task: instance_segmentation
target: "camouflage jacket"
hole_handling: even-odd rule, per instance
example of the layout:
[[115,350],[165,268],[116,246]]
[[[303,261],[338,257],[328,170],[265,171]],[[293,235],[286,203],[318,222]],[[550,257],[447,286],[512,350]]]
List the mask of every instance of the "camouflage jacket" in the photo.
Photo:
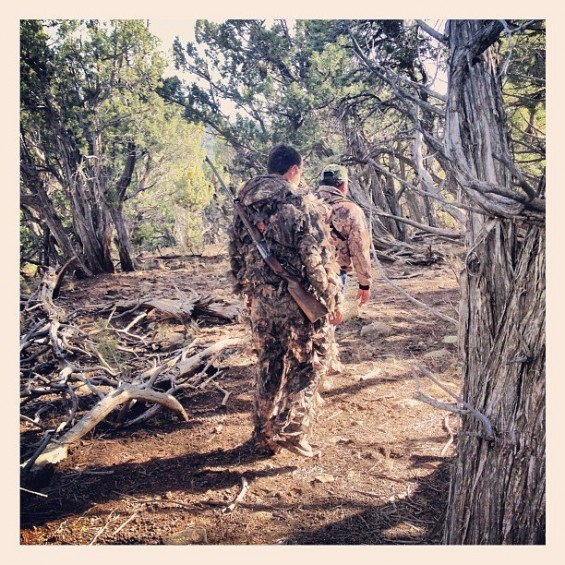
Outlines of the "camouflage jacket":
[[358,280],[359,285],[371,286],[372,276],[370,252],[370,236],[366,219],[362,209],[356,204],[347,198],[335,187],[324,185],[320,185],[313,193],[327,203],[331,208],[329,223],[336,250],[337,261],[343,271],[350,272],[354,269]]
[[[262,175],[249,180],[240,191],[238,196],[251,222],[259,228],[270,251],[290,273],[298,277],[304,289],[314,294],[332,313],[341,301],[339,278],[339,268],[336,262],[327,223],[320,211],[319,202],[312,194],[306,194],[277,175]],[[275,289],[279,295],[286,294],[286,282],[272,272],[259,253],[239,216],[235,214],[231,229],[229,250],[232,275],[235,279],[234,289],[238,294],[272,296]]]

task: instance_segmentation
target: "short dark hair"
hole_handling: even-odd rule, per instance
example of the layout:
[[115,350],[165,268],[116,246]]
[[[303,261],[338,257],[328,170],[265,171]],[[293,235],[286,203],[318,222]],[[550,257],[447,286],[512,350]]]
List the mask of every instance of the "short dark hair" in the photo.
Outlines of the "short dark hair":
[[302,158],[298,151],[292,147],[284,144],[279,144],[271,149],[268,157],[267,166],[267,170],[269,174],[275,173],[283,175],[294,165],[300,166],[302,163]]

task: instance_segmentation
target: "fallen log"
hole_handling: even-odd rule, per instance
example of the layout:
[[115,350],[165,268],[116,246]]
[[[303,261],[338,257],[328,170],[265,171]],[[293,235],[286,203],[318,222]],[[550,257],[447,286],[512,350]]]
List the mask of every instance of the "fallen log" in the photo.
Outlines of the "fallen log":
[[114,307],[119,311],[127,310],[130,313],[140,308],[144,308],[150,310],[154,310],[159,313],[162,317],[175,319],[182,323],[188,322],[199,315],[209,316],[233,322],[237,319],[243,310],[243,306],[241,302],[235,302],[222,299],[215,299],[210,296],[203,296],[195,295],[194,297],[181,299],[159,298],[154,298],[148,297],[136,300],[122,301],[117,302]]
[[99,423],[103,420],[117,407],[121,405],[125,407],[133,400],[142,400],[156,403],[134,421],[144,420],[153,415],[162,407],[168,408],[180,414],[186,422],[189,418],[181,404],[173,395],[175,391],[184,388],[183,385],[174,385],[166,392],[155,391],[151,387],[162,372],[168,370],[177,373],[177,378],[185,377],[198,369],[206,359],[220,352],[225,348],[243,344],[246,339],[239,337],[222,339],[198,353],[187,358],[177,356],[166,363],[148,370],[139,377],[149,378],[143,382],[123,384],[102,398],[87,414],[59,439],[51,441],[42,451],[26,461],[22,466],[26,470],[32,469],[37,470],[49,465],[53,465],[63,460],[67,457],[69,447],[76,443]]
[[74,426],[58,440],[50,443],[43,452],[38,456],[33,464],[26,462],[22,467],[39,469],[51,464],[55,464],[63,460],[67,457],[69,447],[77,442],[100,422],[114,409],[118,406],[133,399],[143,400],[159,404],[179,413],[186,422],[190,418],[178,400],[171,395],[129,384],[124,384],[106,396]]

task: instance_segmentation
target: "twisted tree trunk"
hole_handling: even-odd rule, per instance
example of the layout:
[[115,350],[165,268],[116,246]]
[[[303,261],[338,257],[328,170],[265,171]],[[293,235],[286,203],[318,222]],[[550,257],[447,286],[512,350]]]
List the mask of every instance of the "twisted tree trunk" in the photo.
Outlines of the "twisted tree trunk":
[[468,201],[483,210],[483,214],[470,213],[467,228],[467,257],[462,289],[460,340],[464,362],[463,400],[489,419],[494,431],[494,441],[485,440],[477,419],[464,418],[452,474],[444,535],[445,544],[543,544],[545,540],[545,233],[540,202],[530,202],[537,220],[532,223],[524,212],[529,206],[511,184],[511,176],[500,158],[509,154],[497,69],[489,49],[502,30],[500,22],[451,21],[448,28],[451,52],[446,131],[446,142],[449,155],[455,165],[455,175]]

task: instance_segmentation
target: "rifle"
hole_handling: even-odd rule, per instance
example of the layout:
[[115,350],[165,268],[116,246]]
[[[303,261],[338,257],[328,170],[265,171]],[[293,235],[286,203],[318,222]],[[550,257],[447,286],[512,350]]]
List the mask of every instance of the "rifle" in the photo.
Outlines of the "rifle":
[[233,205],[235,210],[244,224],[261,256],[274,273],[287,282],[287,290],[296,303],[311,322],[314,323],[328,313],[327,308],[316,298],[311,294],[302,288],[297,277],[290,274],[273,254],[269,250],[260,232],[249,220],[243,207],[238,198],[234,198],[233,194],[223,181],[210,159],[206,156],[205,160],[210,166]]

